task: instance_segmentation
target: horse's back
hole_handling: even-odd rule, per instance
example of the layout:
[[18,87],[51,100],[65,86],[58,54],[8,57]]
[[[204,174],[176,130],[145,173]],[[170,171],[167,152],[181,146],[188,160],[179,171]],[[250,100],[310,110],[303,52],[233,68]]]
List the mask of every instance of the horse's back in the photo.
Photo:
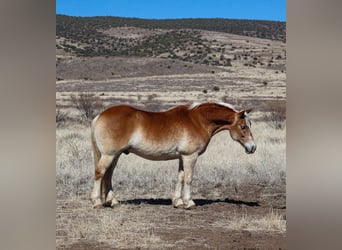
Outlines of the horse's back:
[[166,129],[166,125],[172,123],[174,119],[178,115],[170,115],[170,113],[174,113],[175,110],[171,111],[161,112],[151,112],[145,111],[126,105],[122,105],[118,106],[115,106],[107,109],[101,113],[94,119],[93,124],[93,130],[101,131],[102,134],[106,134],[106,136],[117,137],[125,137],[125,134],[132,134],[136,130],[142,129],[144,130],[155,131],[159,128]]
[[137,141],[152,142],[155,144],[159,144],[177,140],[183,133],[184,129],[181,127],[182,121],[186,119],[187,114],[186,107],[180,106],[164,112],[151,112],[140,110],[130,106],[122,105],[112,107],[102,112],[98,117],[94,119],[93,126],[93,132],[95,137],[104,144],[110,145],[110,147],[119,148],[123,147],[125,145],[136,144]]

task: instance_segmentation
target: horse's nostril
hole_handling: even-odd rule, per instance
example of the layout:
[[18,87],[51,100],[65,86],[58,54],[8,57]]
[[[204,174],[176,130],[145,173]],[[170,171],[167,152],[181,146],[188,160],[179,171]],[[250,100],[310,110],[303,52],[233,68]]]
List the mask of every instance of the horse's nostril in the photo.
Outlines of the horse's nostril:
[[243,145],[245,149],[246,153],[251,154],[255,152],[256,148],[256,146],[253,141],[249,142],[248,142],[244,144]]

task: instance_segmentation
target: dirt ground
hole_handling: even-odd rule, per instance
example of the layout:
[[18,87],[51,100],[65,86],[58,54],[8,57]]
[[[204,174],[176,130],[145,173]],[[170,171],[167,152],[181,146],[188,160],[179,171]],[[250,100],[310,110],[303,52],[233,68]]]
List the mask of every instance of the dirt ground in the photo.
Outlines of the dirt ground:
[[[122,200],[121,206],[114,209],[109,208],[93,209],[88,197],[81,197],[77,200],[72,201],[57,199],[57,208],[56,219],[57,223],[69,222],[67,224],[78,227],[77,223],[90,219],[93,224],[102,223],[101,217],[110,217],[119,218],[119,221],[105,227],[114,227],[119,238],[117,242],[114,234],[111,243],[106,240],[100,241],[86,239],[85,235],[80,232],[78,238],[69,239],[67,235],[68,226],[57,231],[57,249],[189,249],[286,249],[286,235],[282,232],[267,232],[260,230],[232,230],[224,226],[231,220],[247,215],[251,217],[268,214],[272,210],[286,220],[285,210],[286,212],[285,189],[280,187],[266,188],[261,186],[251,187],[246,187],[238,191],[238,196],[234,190],[217,188],[216,192],[221,191],[222,198],[212,199],[206,194],[208,198],[194,199],[198,207],[192,210],[174,209],[171,204],[171,199],[165,198],[137,198]],[[132,230],[132,225],[124,226],[131,221],[138,227],[131,232],[127,232],[127,228]],[[145,235],[151,239],[147,240],[139,237]],[[122,240],[124,234],[126,239]],[[112,222],[109,218],[108,223]]]

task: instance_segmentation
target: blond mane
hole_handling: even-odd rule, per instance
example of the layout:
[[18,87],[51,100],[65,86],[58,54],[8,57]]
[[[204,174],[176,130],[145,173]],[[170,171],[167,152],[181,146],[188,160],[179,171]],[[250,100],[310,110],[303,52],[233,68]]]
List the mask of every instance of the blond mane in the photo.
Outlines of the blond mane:
[[[236,112],[238,112],[234,107],[234,106],[228,103],[222,102],[213,102],[219,105],[227,107],[231,109]],[[191,102],[193,103],[189,104],[188,108],[189,110],[194,109],[198,107],[203,104],[205,103],[195,102]]]

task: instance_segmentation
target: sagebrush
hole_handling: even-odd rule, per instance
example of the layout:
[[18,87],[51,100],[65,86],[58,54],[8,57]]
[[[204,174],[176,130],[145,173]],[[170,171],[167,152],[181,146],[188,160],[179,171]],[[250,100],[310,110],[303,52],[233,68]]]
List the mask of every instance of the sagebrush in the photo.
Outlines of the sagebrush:
[[72,103],[77,109],[80,112],[81,116],[84,120],[89,121],[93,119],[100,111],[104,109],[104,105],[100,97],[98,96],[94,93],[81,93],[77,95],[71,95],[71,101]]

